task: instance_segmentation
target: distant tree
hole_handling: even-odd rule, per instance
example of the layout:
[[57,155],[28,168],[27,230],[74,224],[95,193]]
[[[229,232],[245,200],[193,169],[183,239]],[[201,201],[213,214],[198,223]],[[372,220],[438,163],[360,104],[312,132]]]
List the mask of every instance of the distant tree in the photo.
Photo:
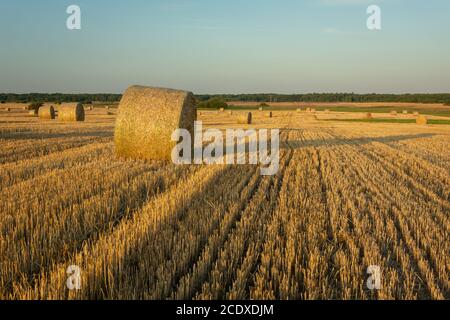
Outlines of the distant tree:
[[206,101],[202,101],[197,104],[197,108],[202,109],[215,109],[228,108],[228,104],[221,98],[213,98]]

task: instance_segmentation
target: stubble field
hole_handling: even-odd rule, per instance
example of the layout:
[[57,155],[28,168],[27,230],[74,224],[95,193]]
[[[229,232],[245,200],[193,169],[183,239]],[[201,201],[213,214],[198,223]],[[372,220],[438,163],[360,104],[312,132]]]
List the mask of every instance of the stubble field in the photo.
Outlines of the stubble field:
[[[333,121],[333,113],[313,115],[302,112],[274,112],[273,119],[254,111],[254,124],[248,127],[281,128],[280,170],[274,177],[261,177],[258,166],[178,166],[164,162],[125,161],[115,157],[113,140],[115,112],[97,108],[88,112],[86,123],[61,123],[56,120],[40,120],[17,108],[8,112],[0,110],[0,299],[450,299],[449,273],[450,153],[450,126]],[[199,117],[205,128],[243,127],[236,123],[237,110],[233,114],[204,111]],[[67,268],[72,265],[81,267],[81,290],[67,290]],[[382,289],[370,291],[366,285],[370,265],[380,266]]]

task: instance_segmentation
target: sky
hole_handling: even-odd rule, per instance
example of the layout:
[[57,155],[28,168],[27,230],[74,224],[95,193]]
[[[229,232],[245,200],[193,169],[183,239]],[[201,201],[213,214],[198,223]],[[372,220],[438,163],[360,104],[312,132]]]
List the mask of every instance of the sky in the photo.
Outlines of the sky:
[[[298,93],[323,92],[390,93],[450,93],[450,0],[179,0],[0,0],[0,92],[122,93],[128,86],[135,84],[185,89],[198,93]],[[74,4],[81,8],[81,30],[70,30],[66,27],[67,7]],[[381,30],[373,31],[366,27],[368,5],[378,5],[381,10]]]

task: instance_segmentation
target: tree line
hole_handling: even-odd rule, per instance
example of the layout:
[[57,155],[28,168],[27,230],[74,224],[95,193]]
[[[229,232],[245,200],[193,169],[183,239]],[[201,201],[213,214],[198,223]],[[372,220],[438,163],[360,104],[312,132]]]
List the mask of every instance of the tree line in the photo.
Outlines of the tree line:
[[[208,105],[216,106],[219,100],[226,102],[234,101],[253,102],[267,103],[278,102],[374,102],[382,102],[427,103],[442,103],[450,105],[450,94],[366,94],[344,93],[320,93],[298,94],[261,94],[224,94],[214,95],[206,94],[196,95],[196,99],[200,102],[214,101]],[[44,93],[28,93],[26,94],[0,93],[0,100],[2,103],[11,102],[22,103],[45,102],[61,103],[66,102],[79,102],[87,104],[93,102],[105,102],[110,103],[120,101],[122,94],[68,94],[54,93],[50,94]]]

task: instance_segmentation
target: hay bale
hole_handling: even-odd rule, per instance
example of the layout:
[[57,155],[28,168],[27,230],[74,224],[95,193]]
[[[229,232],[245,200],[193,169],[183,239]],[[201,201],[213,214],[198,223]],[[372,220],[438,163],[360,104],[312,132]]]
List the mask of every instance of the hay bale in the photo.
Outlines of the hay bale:
[[58,119],[62,121],[71,122],[84,121],[85,119],[85,111],[83,105],[80,103],[76,104],[78,105],[61,106],[59,109],[58,115]]
[[300,113],[302,111],[299,107],[296,111],[298,113]]
[[366,119],[372,119],[373,118],[372,113],[366,113],[364,117]]
[[311,108],[306,108],[306,112],[311,112]]
[[408,110],[403,110],[402,113],[404,114],[408,114]]
[[220,108],[219,111],[219,112],[223,113],[224,112],[224,108]]
[[418,116],[421,114],[418,112],[414,112],[413,114],[414,116]]
[[44,119],[55,119],[55,111],[53,106],[43,106],[38,109],[38,114],[39,118]]
[[311,112],[314,113],[316,112],[316,109],[311,109]]
[[229,114],[230,116],[233,115],[233,111],[229,111]]
[[392,111],[389,113],[393,116],[397,116],[397,111]]
[[34,117],[38,116],[38,110],[36,109],[32,110],[31,109],[28,113],[28,115]]
[[427,125],[428,123],[428,121],[426,117],[422,115],[418,117],[417,116],[416,123],[416,124],[421,125]]
[[330,109],[325,109],[325,111],[324,109],[325,113],[330,113]]
[[125,91],[119,106],[115,130],[115,140],[116,154],[128,158],[134,158],[152,160],[171,160],[172,149],[176,146],[177,142],[171,140],[172,133],[177,129],[185,129],[189,131],[193,139],[194,135],[194,123],[197,118],[194,95],[190,92],[170,89],[138,86],[132,86]]
[[263,111],[263,107],[259,107],[259,111],[262,112]]
[[106,106],[105,109],[108,110],[111,108],[108,106]]
[[274,117],[273,116],[272,112],[267,112],[266,115],[266,117],[270,118]]
[[11,110],[9,107],[4,109],[6,112],[10,112]]
[[252,114],[250,111],[249,113],[242,115],[241,114],[238,118],[238,124],[251,124],[252,122]]

